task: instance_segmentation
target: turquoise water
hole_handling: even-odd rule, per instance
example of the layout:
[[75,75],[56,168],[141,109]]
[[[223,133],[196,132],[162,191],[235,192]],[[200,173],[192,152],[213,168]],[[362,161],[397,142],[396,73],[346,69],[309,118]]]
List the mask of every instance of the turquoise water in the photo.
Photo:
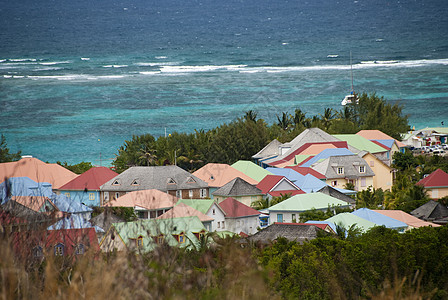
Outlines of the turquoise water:
[[91,161],[97,164],[112,159],[119,146],[134,134],[150,133],[157,136],[176,131],[191,132],[195,129],[209,129],[233,120],[248,110],[256,110],[259,116],[272,123],[283,110],[291,112],[298,107],[311,116],[322,112],[325,107],[340,109],[340,101],[351,89],[349,53],[352,52],[355,89],[359,91],[374,92],[392,102],[400,101],[413,127],[448,125],[448,4],[444,1],[391,1],[384,3],[371,3],[367,1],[225,1],[165,1],[161,3],[153,1],[39,1],[22,0],[18,2],[3,2],[0,11],[0,104],[0,127],[11,148],[50,162],[58,160],[71,162]]

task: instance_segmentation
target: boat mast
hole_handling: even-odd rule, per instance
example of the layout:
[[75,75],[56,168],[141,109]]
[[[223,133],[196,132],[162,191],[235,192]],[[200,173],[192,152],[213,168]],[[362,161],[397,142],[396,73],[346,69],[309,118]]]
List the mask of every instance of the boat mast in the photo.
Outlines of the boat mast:
[[352,91],[353,95],[355,95],[354,88],[353,71],[352,64],[352,53],[350,49],[350,59],[351,75],[351,83]]

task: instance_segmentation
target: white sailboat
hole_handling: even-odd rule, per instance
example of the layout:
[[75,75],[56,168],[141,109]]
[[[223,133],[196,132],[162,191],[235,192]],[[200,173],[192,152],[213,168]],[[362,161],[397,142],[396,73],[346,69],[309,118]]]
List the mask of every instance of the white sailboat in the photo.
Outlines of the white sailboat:
[[359,99],[358,99],[356,94],[354,90],[353,77],[352,59],[351,50],[350,53],[350,59],[351,77],[351,90],[350,94],[346,95],[342,101],[341,100],[341,105],[345,106],[345,105],[354,103],[358,104],[359,103]]

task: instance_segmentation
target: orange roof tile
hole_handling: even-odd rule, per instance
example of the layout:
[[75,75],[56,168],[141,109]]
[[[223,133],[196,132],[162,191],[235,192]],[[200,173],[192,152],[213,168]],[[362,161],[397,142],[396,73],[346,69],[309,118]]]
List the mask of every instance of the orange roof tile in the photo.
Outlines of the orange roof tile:
[[421,220],[403,211],[399,210],[373,210],[373,211],[402,222],[405,223],[410,226],[415,228],[427,226],[438,227],[442,225],[439,225]]
[[[380,140],[395,139],[390,136],[386,134],[379,130],[361,130],[357,133],[356,134],[365,138],[369,140]],[[396,140],[395,140],[399,148],[404,147],[406,147],[406,145],[400,141]]]
[[0,166],[0,181],[4,181],[5,178],[16,177],[27,177],[37,182],[47,182],[51,184],[53,189],[57,189],[61,186],[77,177],[78,175],[63,167],[57,164],[51,164],[43,162],[38,159],[30,157],[27,157],[15,162],[1,163]]
[[201,222],[213,221],[214,219],[195,209],[189,206],[184,203],[179,203],[179,204],[157,218],[158,219],[167,219],[183,217],[188,217],[197,216]]
[[258,182],[252,178],[241,172],[226,164],[210,163],[204,166],[192,174],[195,176],[208,183],[209,187],[221,187],[234,179],[238,177],[253,185],[259,184]]
[[168,194],[155,189],[145,190],[134,191],[126,194],[105,204],[104,206],[119,207],[134,207],[138,206],[149,210],[166,208],[170,208],[174,206],[178,200],[177,197]]

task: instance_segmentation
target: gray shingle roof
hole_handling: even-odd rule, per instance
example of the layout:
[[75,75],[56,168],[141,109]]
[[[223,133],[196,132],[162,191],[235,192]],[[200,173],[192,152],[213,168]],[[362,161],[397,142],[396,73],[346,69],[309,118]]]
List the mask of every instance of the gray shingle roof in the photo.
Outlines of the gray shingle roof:
[[132,167],[108,181],[99,188],[103,191],[131,191],[152,189],[156,189],[161,191],[190,189],[207,188],[208,184],[190,173],[177,166],[161,166],[145,167],[140,166],[136,167]]
[[275,139],[268,144],[265,147],[252,157],[253,159],[269,157],[278,155],[279,147],[282,144],[276,139]]
[[238,177],[237,177],[212,193],[213,195],[218,196],[224,196],[228,197],[241,196],[264,195],[262,191],[256,187],[250,184],[244,180]]
[[[356,155],[348,155],[344,156],[333,156],[312,165],[311,168],[320,173],[324,175],[327,179],[340,178],[346,178],[353,179],[361,177],[365,177],[374,176],[374,173],[365,160]],[[338,167],[343,167],[343,174],[338,174],[337,171]],[[364,166],[365,172],[361,173],[359,166]]]
[[256,233],[248,238],[249,241],[258,242],[263,244],[268,243],[275,240],[280,237],[284,237],[290,241],[295,241],[301,243],[307,240],[311,240],[316,238],[319,232],[324,233],[326,232],[313,225],[279,224],[273,224],[268,227]]
[[356,205],[356,201],[354,199],[347,195],[337,190],[330,186],[327,185],[321,189],[317,191],[330,196],[349,203],[352,205]]
[[410,214],[420,219],[427,221],[432,221],[436,223],[447,223],[448,221],[448,208],[442,204],[433,200],[429,201],[423,205],[412,211]]

